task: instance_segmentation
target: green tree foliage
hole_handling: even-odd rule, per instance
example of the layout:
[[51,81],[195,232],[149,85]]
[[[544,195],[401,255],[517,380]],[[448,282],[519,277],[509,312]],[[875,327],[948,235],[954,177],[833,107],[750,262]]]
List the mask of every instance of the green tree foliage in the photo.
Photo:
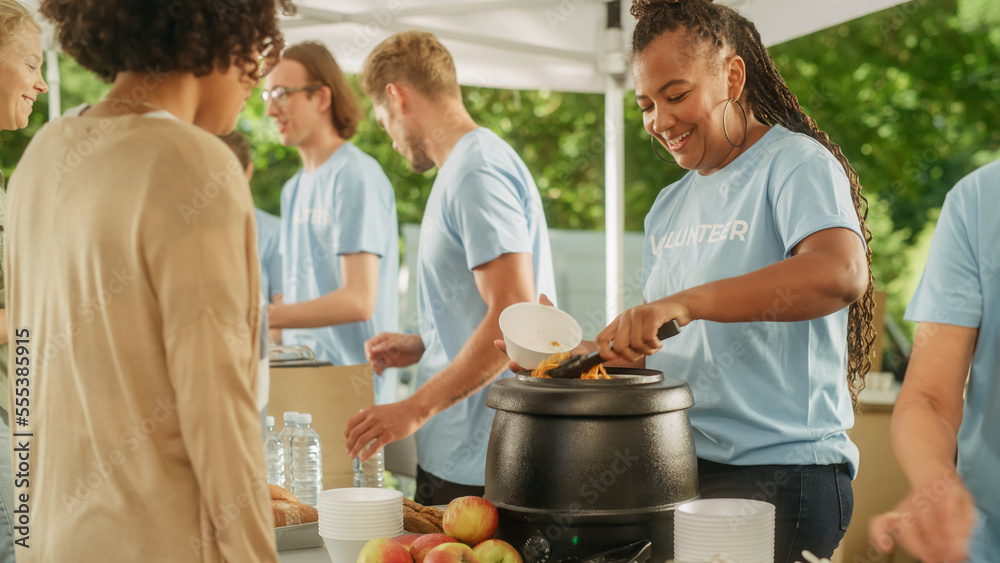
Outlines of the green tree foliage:
[[778,67],[806,110],[842,149],[856,169],[870,203],[869,225],[875,235],[873,267],[878,285],[890,292],[889,311],[900,319],[926,260],[927,242],[946,192],[962,177],[983,164],[1000,157],[1000,131],[997,127],[1000,104],[1000,5],[993,0],[916,0],[770,49]]

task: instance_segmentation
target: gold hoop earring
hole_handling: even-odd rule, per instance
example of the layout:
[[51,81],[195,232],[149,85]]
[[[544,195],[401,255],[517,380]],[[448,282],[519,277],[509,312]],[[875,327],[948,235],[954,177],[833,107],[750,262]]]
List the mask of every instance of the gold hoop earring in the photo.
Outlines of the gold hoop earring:
[[670,160],[662,157],[659,153],[657,147],[657,142],[655,137],[651,136],[650,138],[653,151],[657,158],[664,162],[673,164],[677,164],[675,160]]
[[[746,140],[748,132],[748,119],[745,110],[740,101],[734,98],[730,98],[725,104],[723,114],[723,121],[724,133],[727,140],[734,148],[742,147]],[[745,126],[745,132],[740,144],[733,143],[728,134],[728,131],[726,125],[726,114],[729,106],[732,101],[736,101],[743,114]]]

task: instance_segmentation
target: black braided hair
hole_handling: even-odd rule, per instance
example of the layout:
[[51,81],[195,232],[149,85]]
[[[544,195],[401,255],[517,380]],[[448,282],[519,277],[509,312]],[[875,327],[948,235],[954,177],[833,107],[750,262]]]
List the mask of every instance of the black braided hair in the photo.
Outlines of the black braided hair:
[[867,227],[868,201],[862,194],[857,174],[842,152],[803,110],[794,94],[790,91],[765,47],[754,24],[731,8],[705,0],[633,0],[631,12],[637,21],[632,38],[632,56],[639,54],[653,41],[664,33],[682,30],[690,34],[693,44],[704,41],[718,52],[730,49],[746,61],[746,101],[756,119],[767,126],[779,124],[791,131],[808,135],[828,149],[842,166],[849,180],[852,200],[867,244],[868,284],[864,296],[850,306],[847,337],[848,351],[847,382],[853,406],[858,407],[858,393],[864,388],[866,376],[871,367],[871,357],[875,331],[872,323],[875,307],[873,277],[871,271],[871,233]]

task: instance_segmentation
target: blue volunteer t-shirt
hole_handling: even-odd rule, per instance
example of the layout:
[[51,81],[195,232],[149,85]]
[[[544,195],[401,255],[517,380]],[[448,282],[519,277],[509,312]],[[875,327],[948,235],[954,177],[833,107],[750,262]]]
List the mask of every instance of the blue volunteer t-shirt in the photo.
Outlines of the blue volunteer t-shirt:
[[[528,252],[532,253],[535,290],[555,299],[555,283],[547,227],[538,190],[527,168],[510,146],[488,129],[479,128],[463,136],[439,171],[430,193],[421,227],[417,276],[419,326],[425,350],[418,367],[417,384],[423,385],[452,362],[485,317],[487,307],[476,286],[472,270],[505,254]],[[485,405],[486,388],[434,416],[416,434],[419,464],[425,470],[448,481],[469,485],[484,486],[486,453],[494,412]],[[512,376],[507,370],[501,377]]]
[[280,251],[280,237],[281,223],[278,217],[259,209],[255,209],[257,232],[257,244],[258,254],[261,270],[261,288],[265,303],[270,303],[273,296],[282,293],[282,261]]
[[971,561],[975,563],[995,562],[1000,556],[1000,485],[996,475],[1000,462],[1000,305],[1000,161],[996,161],[977,170],[959,182],[946,198],[934,233],[927,265],[905,317],[909,321],[938,323],[979,329],[958,439],[958,470],[976,503],[978,518],[970,548]]
[[[855,421],[846,382],[848,308],[824,317],[802,322],[773,322],[777,314],[803,297],[776,282],[773,305],[758,321],[740,323],[692,322],[653,356],[647,358],[647,366],[688,382],[696,400],[689,412],[697,455],[710,461],[736,465],[822,465],[849,462],[852,477],[856,474],[859,453],[845,432]],[[864,245],[845,172],[829,151],[812,138],[776,126],[725,168],[707,177],[693,172],[661,191],[645,220],[643,269],[645,301],[649,302],[709,282],[743,275],[789,258],[794,247],[806,237],[821,230],[840,227],[859,233],[859,245]]]
[[[281,196],[282,222],[281,248],[285,266],[283,287],[285,304],[313,300],[342,287],[340,255],[364,252],[379,256],[377,301],[373,317],[369,321],[317,328],[283,330],[283,344],[310,346],[317,359],[339,365],[365,364],[364,342],[382,331],[398,331],[398,225],[394,192],[386,176],[376,161],[350,143],[344,143],[329,159],[312,172],[301,170],[284,185]],[[381,377],[375,377],[375,396],[380,396]]]

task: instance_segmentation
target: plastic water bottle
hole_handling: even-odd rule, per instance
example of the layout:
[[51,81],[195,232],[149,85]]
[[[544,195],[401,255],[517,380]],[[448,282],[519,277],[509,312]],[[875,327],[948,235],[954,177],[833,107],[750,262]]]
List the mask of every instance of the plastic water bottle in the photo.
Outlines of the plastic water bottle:
[[[354,487],[363,487],[384,488],[384,450],[380,449],[371,458],[363,462],[360,461],[360,456],[354,459],[353,465],[354,471]],[[373,444],[369,443],[365,451]]]
[[285,472],[284,449],[279,436],[274,430],[275,421],[273,416],[267,416],[266,421],[267,431],[264,443],[267,478],[267,483],[283,486],[285,481]]
[[322,459],[320,437],[311,427],[312,419],[311,415],[307,413],[298,413],[298,426],[293,435],[291,441],[292,459],[291,463],[292,479],[292,493],[299,498],[301,502],[315,507],[318,503],[318,497],[322,489]]
[[297,427],[297,421],[298,413],[293,411],[288,411],[283,413],[284,426],[278,436],[282,444],[284,465],[283,473],[285,481],[279,484],[287,489],[291,489],[291,472],[290,465],[292,457],[291,450],[291,441],[292,435]]

